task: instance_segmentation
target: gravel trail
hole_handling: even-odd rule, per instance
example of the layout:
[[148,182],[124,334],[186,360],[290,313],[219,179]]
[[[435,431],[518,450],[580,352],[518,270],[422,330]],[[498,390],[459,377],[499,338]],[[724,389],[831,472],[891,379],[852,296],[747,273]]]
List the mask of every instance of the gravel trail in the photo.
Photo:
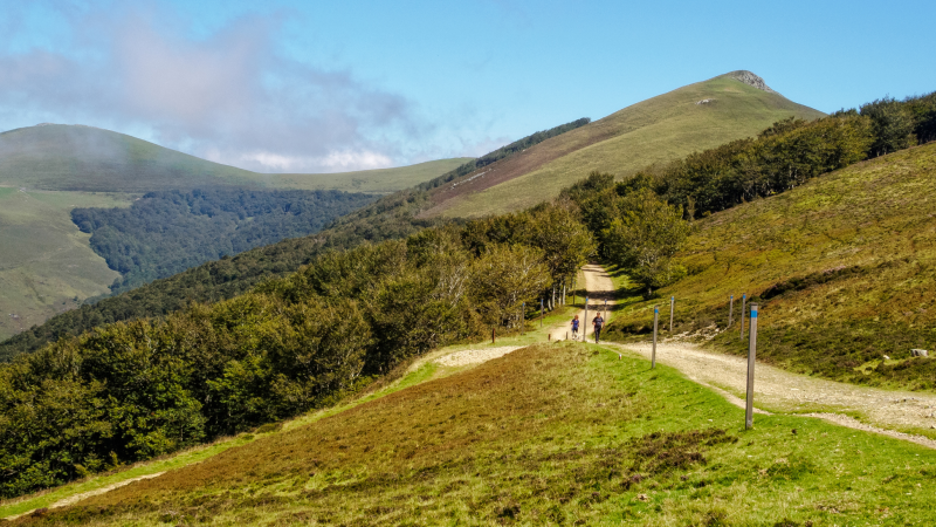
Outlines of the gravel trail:
[[[847,427],[880,433],[936,448],[936,441],[923,436],[903,433],[892,430],[898,428],[936,428],[936,396],[906,391],[891,391],[837,382],[796,374],[758,362],[755,371],[755,402],[759,406],[821,418]],[[729,401],[742,407],[746,386],[747,362],[745,358],[705,351],[690,343],[674,341],[664,341],[657,344],[657,362],[676,368],[692,380],[730,395]],[[615,344],[623,350],[631,350],[649,358],[653,343]],[[859,414],[863,421],[854,418],[845,413]]]

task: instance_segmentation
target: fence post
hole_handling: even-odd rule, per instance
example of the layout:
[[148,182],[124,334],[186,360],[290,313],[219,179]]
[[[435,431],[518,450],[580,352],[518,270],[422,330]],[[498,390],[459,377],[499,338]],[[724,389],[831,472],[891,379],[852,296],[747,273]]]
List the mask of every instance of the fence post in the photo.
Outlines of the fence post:
[[653,336],[653,340],[651,360],[651,369],[655,369],[655,360],[657,341],[658,329],[659,309],[658,305],[654,305],[654,317]]
[[495,344],[496,340],[496,328],[492,328],[492,344]]
[[675,300],[674,296],[671,296],[670,313],[669,329],[669,333],[672,334],[673,330],[674,316],[674,310]]
[[544,314],[544,302],[542,298],[541,299],[540,301],[541,305],[541,328],[543,328]]
[[728,324],[726,328],[730,328],[730,327],[733,323],[733,295],[729,295],[729,319]]
[[747,383],[745,426],[746,429],[751,429],[753,425],[753,406],[754,378],[756,355],[757,323],[758,315],[758,303],[752,303],[751,307],[749,336],[750,338],[748,360]]
[[744,333],[744,329],[746,302],[746,294],[743,294],[742,299],[742,307],[740,317],[740,338],[743,342]]

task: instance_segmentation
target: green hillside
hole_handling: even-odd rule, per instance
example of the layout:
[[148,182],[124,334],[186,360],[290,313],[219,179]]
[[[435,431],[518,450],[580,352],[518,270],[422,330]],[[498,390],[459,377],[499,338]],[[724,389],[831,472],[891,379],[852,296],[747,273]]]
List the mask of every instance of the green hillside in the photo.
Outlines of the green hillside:
[[719,349],[741,354],[747,351],[738,334],[739,299],[743,293],[761,302],[758,358],[792,370],[850,382],[915,389],[936,390],[936,358],[911,358],[911,348],[936,350],[936,304],[932,293],[936,287],[936,199],[931,189],[936,188],[936,143],[930,143],[850,166],[813,180],[786,193],[744,204],[698,221],[680,258],[691,276],[658,292],[659,299],[644,301],[637,295],[622,309],[615,327],[618,337],[649,331],[653,304],[674,294],[678,302],[677,333],[692,332],[715,325],[722,330],[728,322],[728,295],[736,298],[734,327],[713,340]]
[[436,160],[407,167],[331,174],[261,174],[215,163],[175,151],[123,134],[87,126],[47,124],[0,133],[0,286],[0,341],[44,321],[58,313],[78,306],[84,299],[108,293],[108,286],[121,275],[107,268],[103,259],[91,250],[86,234],[79,233],[68,216],[74,207],[109,207],[129,205],[131,197],[125,193],[203,189],[261,189],[332,190],[386,194],[430,180],[466,162],[471,158]]
[[472,160],[472,158],[450,158],[431,161],[403,167],[338,173],[316,174],[269,174],[262,180],[270,186],[278,189],[332,190],[385,194],[413,187],[454,169],[459,166]]
[[241,445],[207,459],[63,508],[38,511],[11,522],[15,525],[251,525],[467,525],[614,526],[621,525],[718,526],[929,525],[936,466],[927,448],[869,433],[842,428],[815,419],[785,415],[757,416],[754,430],[742,429],[743,411],[665,366],[650,371],[648,361],[627,356],[619,360],[616,350],[580,344],[542,344],[517,351],[461,373],[426,365],[410,377],[432,379],[330,415],[311,416],[279,432],[242,438]]
[[775,122],[791,116],[809,120],[822,117],[823,113],[793,102],[777,93],[763,90],[738,80],[750,72],[732,72],[707,81],[689,85],[633,105],[587,125],[544,142],[509,160],[469,175],[455,183],[463,182],[484,172],[483,176],[459,185],[440,188],[434,195],[435,206],[426,212],[424,216],[472,217],[522,209],[557,196],[561,190],[595,170],[613,173],[619,178],[627,176],[649,165],[672,161],[693,152],[715,147],[730,141],[755,135]]
[[141,192],[179,189],[186,190],[203,187],[242,185],[256,186],[255,174],[241,169],[214,163],[123,134],[97,128],[78,125],[45,124],[32,127],[17,129],[0,134],[0,184],[44,190],[93,191],[102,192]]
[[83,299],[107,292],[110,284],[121,275],[108,267],[103,258],[94,253],[89,245],[89,234],[81,233],[71,220],[69,213],[74,207],[128,207],[133,197],[121,194],[39,191],[24,191],[11,187],[0,187],[0,340],[6,339],[19,332],[41,323],[58,313],[75,308]]

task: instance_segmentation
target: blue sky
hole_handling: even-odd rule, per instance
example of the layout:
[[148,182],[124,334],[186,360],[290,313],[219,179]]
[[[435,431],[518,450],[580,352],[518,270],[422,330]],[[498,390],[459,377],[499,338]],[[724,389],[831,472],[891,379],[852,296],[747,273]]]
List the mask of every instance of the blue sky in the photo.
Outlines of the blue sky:
[[47,122],[88,124],[123,132],[213,160],[264,172],[327,172],[403,165],[438,158],[481,154],[525,135],[582,117],[599,118],[644,99],[734,70],[747,68],[764,78],[768,85],[794,101],[828,112],[889,95],[897,98],[936,91],[934,62],[936,2],[721,2],[706,4],[685,2],[347,1],[299,2],[0,2],[0,131]]

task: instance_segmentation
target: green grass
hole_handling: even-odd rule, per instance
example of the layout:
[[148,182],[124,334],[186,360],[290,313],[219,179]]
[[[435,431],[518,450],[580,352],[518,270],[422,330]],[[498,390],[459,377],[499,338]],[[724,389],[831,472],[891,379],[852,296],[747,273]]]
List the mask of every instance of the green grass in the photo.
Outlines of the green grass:
[[384,169],[324,174],[276,174],[264,175],[263,180],[271,187],[287,189],[318,190],[335,190],[349,192],[361,192],[383,194],[410,188],[448,172],[471,160],[471,158],[452,158],[431,161],[409,166]]
[[660,298],[646,301],[636,295],[620,306],[618,323],[611,329],[619,338],[650,331],[651,304],[665,302],[671,294],[677,296],[677,334],[714,325],[724,329],[728,316],[728,295],[736,296],[734,330],[714,339],[718,349],[744,355],[746,347],[735,334],[742,293],[760,299],[758,358],[791,370],[838,380],[891,388],[930,390],[936,389],[936,359],[910,357],[910,348],[936,349],[936,239],[936,142],[844,168],[786,193],[733,208],[699,221],[679,259],[690,271],[690,277],[658,292]]
[[[562,189],[585,177],[593,170],[612,173],[620,179],[650,165],[664,163],[681,158],[693,152],[713,148],[733,140],[755,135],[775,122],[790,116],[813,119],[823,116],[821,112],[792,102],[778,94],[764,92],[725,75],[707,81],[693,84],[630,106],[600,120],[542,143],[496,167],[499,171],[509,171],[512,164],[518,167],[514,178],[479,192],[461,194],[434,208],[433,213],[448,217],[473,217],[524,209],[557,196]],[[708,98],[711,103],[699,105],[695,103]]]
[[88,243],[90,235],[80,232],[70,219],[70,210],[75,207],[112,207],[129,206],[132,196],[121,194],[99,193],[22,191],[11,187],[0,187],[0,341],[43,321],[55,314],[76,307],[81,300],[108,292],[108,287],[120,275],[108,267],[103,259],[92,251]]
[[20,524],[164,525],[173,524],[303,525],[307,524],[400,525],[526,525],[919,525],[932,524],[931,498],[936,489],[931,452],[919,446],[802,417],[756,416],[754,430],[742,430],[743,411],[664,366],[649,371],[647,361],[595,346],[569,343],[533,346],[463,372],[417,384],[302,427],[281,431],[154,479],[142,481],[87,500],[79,506],[20,518]]
[[440,175],[464,163],[468,158],[437,160],[406,167],[330,174],[262,174],[208,161],[123,134],[87,126],[47,124],[8,131],[0,134],[0,184],[31,189],[112,192],[143,192],[163,190],[185,190],[221,186],[241,186],[315,190],[337,190],[359,192],[386,193],[411,187]]

